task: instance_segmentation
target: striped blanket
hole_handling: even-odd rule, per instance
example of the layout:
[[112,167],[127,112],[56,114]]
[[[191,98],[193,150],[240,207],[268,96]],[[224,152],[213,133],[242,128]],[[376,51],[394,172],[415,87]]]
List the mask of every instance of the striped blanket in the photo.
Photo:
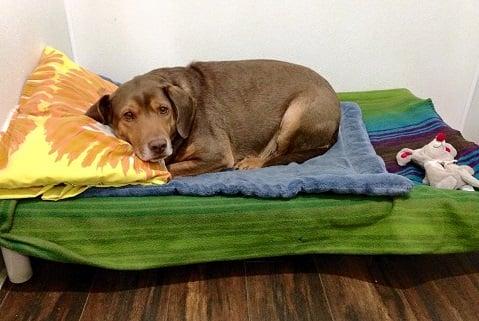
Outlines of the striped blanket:
[[[440,132],[445,132],[447,142],[453,145],[458,151],[457,159],[459,164],[468,165],[475,169],[476,177],[479,177],[479,146],[464,139],[459,131],[453,129],[445,123],[435,110],[433,103],[430,99],[419,99],[415,97],[406,89],[357,93],[346,93],[340,94],[341,100],[355,100],[361,106],[363,96],[366,100],[368,108],[363,108],[363,116],[370,139],[376,151],[384,160],[388,171],[408,178],[417,184],[421,184],[424,177],[424,170],[417,165],[411,163],[404,167],[397,165],[396,154],[401,148],[406,147],[413,149],[419,148],[430,142]],[[384,109],[385,104],[390,106],[390,110],[386,113]],[[392,103],[390,98],[394,99]]]

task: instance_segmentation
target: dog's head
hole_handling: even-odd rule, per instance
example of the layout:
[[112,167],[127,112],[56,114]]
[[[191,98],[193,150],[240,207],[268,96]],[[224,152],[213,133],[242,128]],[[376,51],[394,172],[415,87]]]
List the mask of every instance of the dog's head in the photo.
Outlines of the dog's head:
[[112,128],[116,136],[130,143],[133,147],[135,154],[144,161],[159,161],[173,154],[172,141],[177,134],[186,139],[188,135],[193,122],[195,111],[195,103],[192,97],[183,89],[162,79],[144,76],[139,76],[123,84],[111,95],[104,95],[87,111],[86,115]]

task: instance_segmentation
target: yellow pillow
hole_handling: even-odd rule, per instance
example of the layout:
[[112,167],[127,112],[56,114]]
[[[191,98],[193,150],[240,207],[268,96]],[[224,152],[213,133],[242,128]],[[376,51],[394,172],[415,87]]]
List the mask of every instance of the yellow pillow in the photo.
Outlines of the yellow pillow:
[[34,197],[42,194],[42,199],[59,199],[77,195],[91,186],[118,186],[135,183],[156,184],[163,184],[171,177],[164,165],[144,162],[135,156],[130,145],[114,136],[109,128],[84,115],[85,111],[104,94],[114,92],[116,86],[79,66],[73,62],[60,51],[47,47],[42,55],[39,63],[24,85],[18,107],[14,110],[7,128],[5,132],[0,133],[0,199]]

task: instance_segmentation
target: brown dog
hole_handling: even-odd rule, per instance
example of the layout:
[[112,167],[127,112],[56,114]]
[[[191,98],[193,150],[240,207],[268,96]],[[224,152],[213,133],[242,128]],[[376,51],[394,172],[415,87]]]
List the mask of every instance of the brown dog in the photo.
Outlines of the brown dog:
[[172,176],[192,175],[222,170],[228,168],[248,169],[293,162],[302,162],[325,151],[336,141],[340,117],[339,101],[333,89],[325,79],[308,68],[284,62],[267,60],[247,60],[249,61],[196,62],[186,67],[162,68],[134,78],[119,87],[111,96],[105,95],[87,111],[86,115],[112,127],[115,134],[132,145],[137,156],[145,161],[160,161],[165,159]]

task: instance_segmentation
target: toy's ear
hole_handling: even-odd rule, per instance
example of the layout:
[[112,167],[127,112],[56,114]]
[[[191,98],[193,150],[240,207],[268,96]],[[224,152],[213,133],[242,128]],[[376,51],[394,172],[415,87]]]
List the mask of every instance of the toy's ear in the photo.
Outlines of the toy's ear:
[[396,158],[397,161],[400,166],[404,166],[411,161],[414,150],[407,148],[403,148],[397,153]]
[[445,143],[445,148],[448,153],[450,153],[450,154],[454,159],[457,155],[457,151],[451,144],[447,143]]

